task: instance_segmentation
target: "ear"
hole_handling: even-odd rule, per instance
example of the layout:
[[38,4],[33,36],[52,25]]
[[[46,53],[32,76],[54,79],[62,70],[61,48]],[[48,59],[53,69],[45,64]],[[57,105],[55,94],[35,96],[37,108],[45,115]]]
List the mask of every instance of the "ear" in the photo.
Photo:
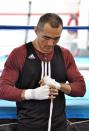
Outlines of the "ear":
[[39,30],[37,26],[35,26],[34,29],[36,34],[38,34]]

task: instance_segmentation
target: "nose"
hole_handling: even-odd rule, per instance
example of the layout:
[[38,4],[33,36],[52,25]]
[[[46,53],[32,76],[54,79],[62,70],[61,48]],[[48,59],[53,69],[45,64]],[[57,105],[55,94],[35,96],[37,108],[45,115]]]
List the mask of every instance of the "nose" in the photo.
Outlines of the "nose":
[[53,39],[49,39],[48,41],[48,45],[53,46],[54,44],[54,40]]

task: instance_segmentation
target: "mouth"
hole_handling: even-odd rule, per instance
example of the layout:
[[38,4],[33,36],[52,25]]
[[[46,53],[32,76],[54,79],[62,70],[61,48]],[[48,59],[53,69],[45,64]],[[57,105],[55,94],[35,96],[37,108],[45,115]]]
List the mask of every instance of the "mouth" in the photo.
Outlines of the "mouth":
[[44,48],[45,53],[46,52],[49,52],[53,50],[54,47],[52,46],[48,46]]
[[47,49],[51,49],[55,46],[48,46],[44,47]]

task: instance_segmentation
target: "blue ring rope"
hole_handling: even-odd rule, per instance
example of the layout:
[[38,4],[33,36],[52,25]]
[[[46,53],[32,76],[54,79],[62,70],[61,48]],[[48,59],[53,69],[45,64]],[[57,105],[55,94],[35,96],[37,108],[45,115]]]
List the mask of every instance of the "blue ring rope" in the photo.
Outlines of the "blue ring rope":
[[[6,30],[25,30],[34,29],[34,26],[22,26],[8,25],[0,25],[0,30],[4,29],[3,30],[5,29]],[[73,26],[67,27],[69,26],[64,26],[63,29],[76,30],[89,30],[89,26]]]

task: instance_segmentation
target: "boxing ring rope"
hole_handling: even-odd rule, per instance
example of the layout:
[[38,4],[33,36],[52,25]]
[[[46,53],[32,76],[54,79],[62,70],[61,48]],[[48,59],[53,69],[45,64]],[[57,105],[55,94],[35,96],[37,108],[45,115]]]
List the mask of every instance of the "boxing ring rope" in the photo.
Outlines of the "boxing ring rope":
[[[29,14],[27,13],[0,13],[1,16],[27,16]],[[71,15],[75,15],[79,16],[79,13],[74,13],[66,12],[62,13],[63,12],[59,13],[56,14],[60,15],[69,15],[67,16]],[[40,16],[44,14],[42,13],[30,13],[30,15],[35,16]]]
[[[35,26],[24,26],[10,25],[0,25],[0,30],[33,30]],[[69,30],[67,29],[72,30],[89,30],[89,26],[64,26],[63,29],[65,30]]]

